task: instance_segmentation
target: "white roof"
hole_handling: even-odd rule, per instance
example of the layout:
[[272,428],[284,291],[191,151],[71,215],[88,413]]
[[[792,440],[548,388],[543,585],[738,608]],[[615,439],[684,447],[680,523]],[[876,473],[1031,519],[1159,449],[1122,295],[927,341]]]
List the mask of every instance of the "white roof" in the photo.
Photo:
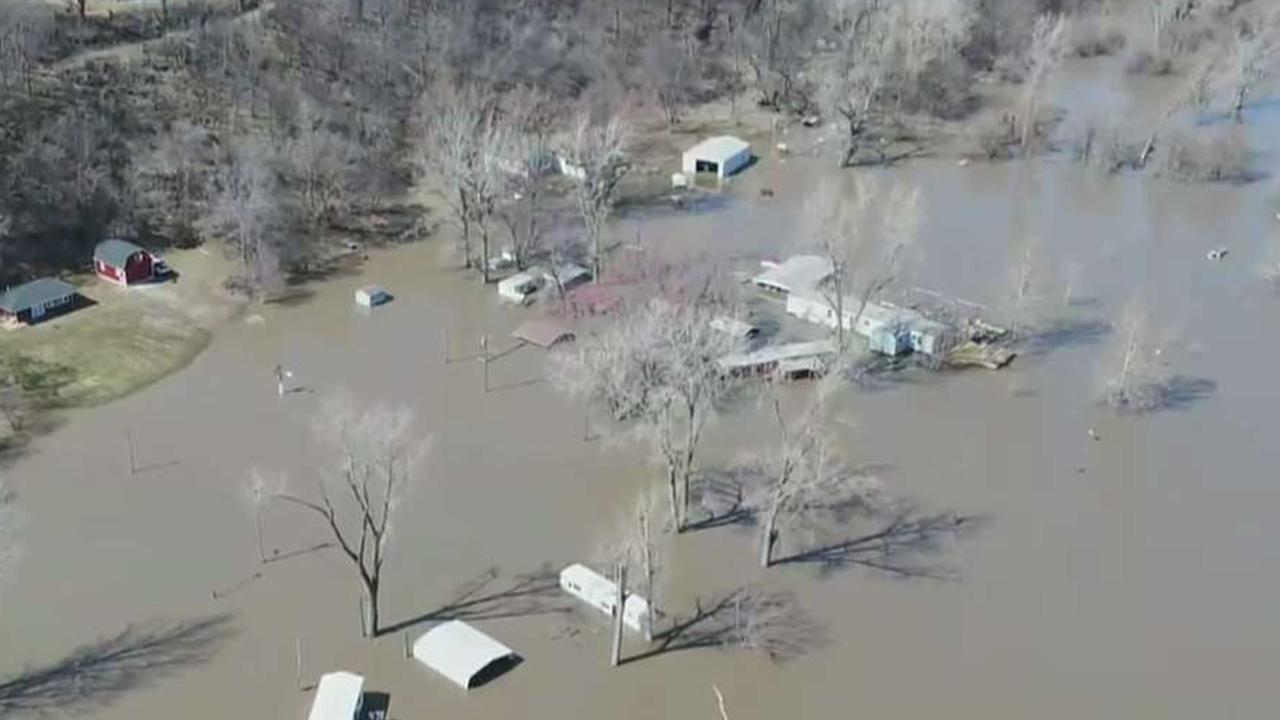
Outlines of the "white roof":
[[782,263],[769,268],[763,273],[753,278],[753,282],[761,286],[787,293],[808,291],[815,288],[833,273],[833,263],[827,258],[814,255],[800,255],[791,257]]
[[720,359],[719,363],[722,368],[728,370],[737,368],[752,367],[768,364],[834,354],[836,350],[835,342],[829,340],[820,340],[816,341],[802,342],[767,346],[751,352],[729,354]]
[[348,672],[341,671],[324,674],[320,677],[308,720],[353,720],[361,702],[363,689],[364,677]]
[[470,688],[476,675],[495,662],[515,655],[511,649],[462,621],[453,620],[434,627],[422,636],[414,643],[412,651],[415,658],[464,689]]
[[750,149],[748,143],[736,137],[730,136],[717,136],[705,140],[686,151],[686,155],[693,156],[699,159],[722,162]]

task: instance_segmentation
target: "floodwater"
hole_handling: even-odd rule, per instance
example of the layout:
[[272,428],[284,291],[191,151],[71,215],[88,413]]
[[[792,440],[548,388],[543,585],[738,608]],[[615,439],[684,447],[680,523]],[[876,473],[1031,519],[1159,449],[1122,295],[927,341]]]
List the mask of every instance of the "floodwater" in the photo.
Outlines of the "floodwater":
[[[385,577],[383,620],[393,626],[448,606],[467,584],[493,568],[497,578],[479,594],[499,595],[517,575],[591,558],[603,532],[659,474],[633,442],[582,440],[582,414],[544,382],[542,351],[523,347],[493,364],[488,394],[477,362],[455,358],[473,353],[480,332],[503,339],[528,311],[499,307],[492,291],[439,265],[433,242],[377,253],[358,276],[334,277],[303,303],[262,310],[263,323],[229,325],[193,365],[129,399],[77,413],[6,471],[25,515],[23,563],[0,599],[0,674],[57,662],[79,645],[157,618],[191,620],[230,612],[234,631],[206,660],[111,694],[78,699],[87,718],[303,718],[312,694],[298,691],[294,655],[301,639],[304,682],[337,668],[365,674],[368,690],[389,693],[392,718],[716,717],[715,685],[735,720],[784,717],[1162,718],[1263,717],[1274,713],[1280,630],[1271,612],[1280,599],[1280,531],[1273,519],[1280,448],[1269,438],[1280,396],[1274,377],[1279,300],[1256,276],[1256,263],[1277,231],[1272,181],[1243,186],[1194,186],[1098,175],[1053,159],[962,167],[937,159],[867,173],[920,188],[924,218],[907,267],[914,283],[976,302],[993,303],[1008,285],[1007,262],[1013,241],[1034,233],[1057,270],[1078,266],[1074,303],[1060,314],[1082,326],[1111,319],[1137,294],[1158,326],[1177,335],[1170,362],[1187,377],[1213,381],[1213,391],[1168,412],[1122,417],[1097,405],[1098,357],[1108,338],[1076,332],[1002,371],[918,377],[840,396],[844,452],[855,462],[883,465],[889,485],[927,510],[981,515],[980,529],[930,558],[957,579],[898,578],[868,570],[789,565],[760,572],[751,528],[724,527],[684,536],[665,552],[665,607],[679,615],[749,582],[790,591],[824,635],[799,658],[775,664],[756,651],[682,648],[610,670],[606,623],[592,615],[525,598],[498,597],[467,608],[473,622],[519,652],[525,662],[486,687],[465,694],[404,656],[402,632],[371,642],[358,638],[356,583],[336,553],[305,553],[260,566],[252,515],[240,485],[251,468],[287,473],[291,489],[307,493],[328,456],[311,441],[309,417],[326,391],[346,387],[363,400],[408,403],[433,449],[398,518]],[[793,249],[803,200],[830,169],[800,152],[784,163],[766,157],[713,211],[622,219],[623,236],[756,257]],[[748,404],[709,429],[704,464],[725,465],[773,433],[767,417]],[[264,514],[266,545],[286,555],[326,538],[310,517],[277,505]],[[368,281],[385,285],[396,301],[370,315],[353,310],[352,291]],[[304,390],[278,399],[271,370],[280,361]],[[1208,262],[1204,252],[1221,244],[1231,251],[1223,262]]]

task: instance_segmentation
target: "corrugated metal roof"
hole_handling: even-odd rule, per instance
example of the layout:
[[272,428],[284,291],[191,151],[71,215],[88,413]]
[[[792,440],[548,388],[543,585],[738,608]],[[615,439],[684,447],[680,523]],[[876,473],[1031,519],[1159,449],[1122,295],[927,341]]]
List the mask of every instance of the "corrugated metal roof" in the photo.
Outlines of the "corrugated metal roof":
[[348,672],[339,671],[325,674],[320,677],[312,707],[307,720],[353,720],[362,700],[364,677]]
[[124,267],[129,257],[138,252],[145,252],[144,249],[128,241],[117,239],[109,239],[99,243],[96,247],[94,253],[94,261],[101,261],[113,267]]
[[52,301],[68,297],[76,293],[76,288],[68,283],[54,278],[42,278],[9,289],[0,294],[0,308],[9,313],[15,314]]
[[412,650],[414,658],[446,677],[464,689],[470,688],[475,677],[493,663],[514,656],[514,651],[460,620],[453,620],[435,627],[423,635],[414,644]]
[[573,329],[567,322],[552,318],[536,318],[526,321],[513,331],[512,336],[518,339],[542,348],[549,348],[562,341],[572,340],[575,335]]

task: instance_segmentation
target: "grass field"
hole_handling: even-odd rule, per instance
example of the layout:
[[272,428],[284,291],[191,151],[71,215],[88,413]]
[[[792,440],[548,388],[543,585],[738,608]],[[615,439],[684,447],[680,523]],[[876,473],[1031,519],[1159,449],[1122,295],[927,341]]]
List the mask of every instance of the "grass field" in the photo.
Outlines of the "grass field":
[[44,407],[74,407],[100,404],[129,394],[186,365],[208,344],[213,328],[233,314],[242,304],[221,291],[222,278],[227,274],[224,259],[200,250],[173,253],[165,258],[181,275],[176,282],[142,288],[122,289],[88,276],[73,278],[90,305],[38,325],[0,332],[0,374],[18,378]]

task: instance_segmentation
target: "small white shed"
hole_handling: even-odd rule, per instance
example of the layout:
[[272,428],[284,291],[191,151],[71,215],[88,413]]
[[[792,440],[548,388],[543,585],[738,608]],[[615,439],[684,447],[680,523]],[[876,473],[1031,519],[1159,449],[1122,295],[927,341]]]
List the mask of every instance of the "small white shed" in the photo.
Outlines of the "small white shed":
[[459,620],[453,620],[434,627],[419,638],[414,644],[412,650],[414,658],[449,679],[463,689],[472,689],[500,674],[516,662],[517,657],[512,650],[486,634]]
[[519,304],[525,303],[541,288],[545,278],[541,272],[525,271],[510,276],[498,282],[498,295],[504,300]]
[[386,303],[391,301],[392,297],[385,289],[380,286],[374,285],[370,285],[359,288],[355,292],[355,301],[357,305],[368,308],[372,308]]
[[730,136],[718,136],[703,141],[685,152],[682,159],[682,172],[689,177],[703,173],[712,174],[721,179],[725,178],[737,172],[750,163],[753,157],[748,143],[738,138]]
[[[560,574],[560,585],[562,589],[612,618],[616,606],[617,584],[582,564],[573,564],[563,569]],[[623,623],[635,632],[642,632],[650,620],[648,603],[644,598],[629,592],[624,601]]]
[[349,672],[339,671],[325,674],[320,677],[308,720],[354,720],[362,704],[364,677]]

